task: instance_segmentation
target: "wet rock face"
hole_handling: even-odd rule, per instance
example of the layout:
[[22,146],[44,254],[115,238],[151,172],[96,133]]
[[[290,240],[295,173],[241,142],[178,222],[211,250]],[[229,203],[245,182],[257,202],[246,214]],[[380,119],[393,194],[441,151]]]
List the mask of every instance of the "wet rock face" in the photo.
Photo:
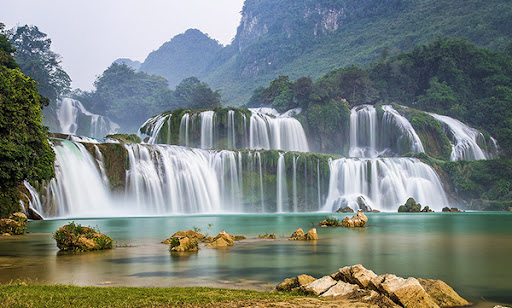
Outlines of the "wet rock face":
[[277,291],[288,291],[299,290],[314,295],[329,298],[346,299],[348,303],[361,303],[375,305],[381,308],[409,307],[414,308],[438,308],[466,306],[470,304],[462,298],[450,287],[445,283],[439,280],[427,280],[410,277],[406,279],[392,274],[377,275],[360,264],[340,268],[336,273],[315,280],[313,277],[304,275],[286,279],[276,287]]

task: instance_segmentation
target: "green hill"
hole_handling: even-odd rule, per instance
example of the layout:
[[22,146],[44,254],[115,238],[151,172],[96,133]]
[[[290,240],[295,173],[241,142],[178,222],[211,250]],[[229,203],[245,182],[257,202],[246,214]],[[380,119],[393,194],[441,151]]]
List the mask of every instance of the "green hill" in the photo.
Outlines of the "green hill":
[[477,0],[309,0],[247,0],[244,5],[241,22],[232,44],[223,48],[213,40],[196,30],[190,30],[166,43],[158,50],[150,54],[142,65],[141,70],[166,77],[172,87],[184,78],[194,75],[205,81],[215,89],[219,89],[232,106],[246,103],[253,91],[280,75],[288,75],[292,80],[304,76],[319,77],[334,68],[352,64],[367,64],[391,52],[406,51],[419,44],[430,42],[438,36],[465,38],[481,47],[502,51],[512,40],[512,2],[504,0],[491,0],[484,3]]

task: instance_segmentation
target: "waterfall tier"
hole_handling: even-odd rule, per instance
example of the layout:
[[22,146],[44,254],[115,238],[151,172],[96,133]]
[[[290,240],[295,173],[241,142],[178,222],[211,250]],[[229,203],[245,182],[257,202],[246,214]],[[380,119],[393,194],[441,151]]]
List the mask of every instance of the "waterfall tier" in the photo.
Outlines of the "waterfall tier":
[[280,115],[275,109],[267,108],[252,108],[245,113],[238,110],[227,110],[222,112],[204,111],[195,113],[182,111],[174,114],[164,114],[155,116],[144,123],[139,131],[139,136],[149,144],[173,144],[204,149],[269,149],[308,152],[309,147],[304,130],[299,121],[292,117],[295,113],[300,113],[300,108]]
[[91,113],[84,107],[80,101],[69,98],[62,98],[57,101],[57,111],[56,109],[57,118],[60,124],[60,133],[75,135],[81,135],[96,138],[102,138],[108,135],[117,133],[119,129],[119,125],[111,121],[107,117]]

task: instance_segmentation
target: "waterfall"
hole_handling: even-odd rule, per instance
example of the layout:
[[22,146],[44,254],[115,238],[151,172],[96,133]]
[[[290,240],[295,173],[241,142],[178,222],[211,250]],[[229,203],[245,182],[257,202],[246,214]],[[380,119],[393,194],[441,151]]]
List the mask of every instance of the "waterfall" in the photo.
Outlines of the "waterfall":
[[[234,110],[228,110],[226,116],[226,122],[219,123],[217,112],[211,110],[193,114],[185,113],[180,120],[179,140],[171,140],[171,127],[169,123],[171,115],[167,114],[158,115],[146,121],[139,129],[139,133],[148,144],[176,143],[185,146],[196,146],[202,149],[222,148],[261,149],[270,149],[309,152],[309,145],[303,127],[293,116],[301,112],[300,108],[294,109],[282,114],[271,108],[250,108],[251,114],[248,124],[245,114]],[[199,136],[200,142],[192,142],[191,136]],[[194,118],[199,115],[199,125],[194,125]],[[162,129],[167,120],[169,126],[166,132]],[[163,133],[167,133],[167,138],[161,137]],[[237,121],[237,116],[241,117],[241,121]]]
[[284,153],[279,153],[279,157],[277,165],[277,213],[283,213],[285,208],[288,209],[288,196],[286,176],[286,170],[284,157]]
[[[60,133],[76,135],[77,134],[97,138],[101,138],[107,135],[116,133],[119,129],[119,125],[111,121],[107,117],[91,113],[84,107],[80,101],[69,98],[62,98],[57,101],[57,109],[56,113],[60,124]],[[89,128],[81,126],[85,125],[89,127]]]
[[461,160],[474,160],[489,159],[497,157],[497,152],[498,150],[496,141],[492,138],[490,138],[491,144],[489,145],[491,152],[481,148],[479,144],[480,143],[485,145],[485,138],[481,132],[457,120],[447,116],[430,113],[431,116],[441,123],[445,132],[451,141],[452,145],[452,150],[450,160],[454,161]]
[[396,153],[417,152],[415,153],[425,152],[423,145],[419,137],[410,122],[390,105],[385,105],[381,107],[384,111],[382,122],[382,129],[381,131],[383,136],[381,144],[382,147],[394,149]]
[[355,210],[359,209],[358,200],[361,196],[371,208],[383,211],[396,211],[400,204],[404,204],[409,197],[413,197],[416,201],[437,211],[449,205],[440,180],[435,171],[429,166],[416,159],[410,158],[353,159],[342,158],[330,162],[330,174],[329,193],[323,209],[325,211],[334,211],[343,206],[349,206]]
[[[27,181],[24,181],[24,186],[26,187],[29,192],[30,196],[26,196],[29,201],[29,208],[30,208],[36,212],[37,214],[42,215],[42,214],[44,210],[38,193],[34,187]],[[24,207],[23,210],[25,210]]]
[[349,157],[375,157],[378,155],[376,146],[377,124],[378,124],[377,113],[375,107],[370,105],[363,105],[352,108],[350,114],[350,144]]

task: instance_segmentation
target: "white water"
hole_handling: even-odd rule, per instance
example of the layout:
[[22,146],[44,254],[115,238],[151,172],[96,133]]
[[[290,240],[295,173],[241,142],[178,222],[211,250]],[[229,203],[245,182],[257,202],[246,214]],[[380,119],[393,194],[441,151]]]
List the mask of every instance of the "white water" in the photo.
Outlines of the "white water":
[[[107,117],[91,113],[84,107],[80,101],[69,98],[62,98],[57,101],[57,109],[56,114],[60,124],[60,129],[59,133],[70,134],[74,135],[77,134],[84,135],[95,138],[102,138],[107,135],[117,133],[119,129],[119,125],[111,121]],[[80,127],[79,124],[83,118],[86,118],[89,127],[88,131],[85,127]]]
[[485,138],[481,132],[457,120],[447,116],[430,113],[430,115],[443,124],[443,129],[447,134],[452,144],[452,150],[450,160],[454,161],[463,160],[478,160],[495,158],[497,155],[497,142],[491,137],[491,145],[488,146],[493,150],[487,151],[479,146],[478,142],[485,143]]
[[323,211],[334,211],[343,206],[349,206],[355,210],[359,208],[356,201],[359,196],[363,196],[371,207],[383,211],[396,211],[399,205],[405,204],[406,200],[411,197],[424,206],[428,206],[432,209],[439,211],[448,204],[440,179],[432,168],[416,159],[408,158],[355,159],[343,159],[330,161],[330,176],[329,193]]
[[286,212],[288,212],[288,196],[286,176],[286,169],[284,157],[284,153],[279,153],[279,157],[277,167],[277,190],[276,188],[277,194],[277,212],[280,213]]
[[[269,108],[256,108],[250,109],[252,114],[248,124],[244,114],[241,115],[243,120],[242,122],[243,128],[239,130],[243,132],[241,138],[237,140],[238,124],[235,120],[235,111],[231,110],[228,113],[226,128],[226,145],[228,148],[269,149],[308,152],[309,147],[303,127],[297,119],[293,118],[293,115],[300,113],[300,108],[291,110],[283,114],[279,114],[275,109]],[[193,123],[197,115],[184,114],[181,120],[179,135],[180,137],[179,144],[185,146],[192,146],[195,144],[202,149],[210,149],[218,147],[220,133],[217,126],[216,115],[214,111],[204,111],[199,114],[199,142],[193,144],[192,141],[195,127]],[[146,121],[139,131],[142,138],[149,137],[145,143],[154,144],[158,143],[158,137],[166,120],[169,121],[170,116],[166,116],[158,115]],[[169,139],[165,142],[169,144],[173,141]]]
[[[403,143],[406,145],[407,149],[402,149],[403,152],[412,152],[416,153],[425,152],[422,142],[410,122],[390,105],[381,106],[384,112],[382,120],[382,129],[381,131],[383,136],[383,146],[390,147],[397,149],[401,149]],[[392,126],[399,129],[393,134]]]
[[352,108],[350,114],[350,144],[349,157],[374,157],[378,156],[376,143],[377,129],[378,122],[376,109],[370,105],[363,105]]

